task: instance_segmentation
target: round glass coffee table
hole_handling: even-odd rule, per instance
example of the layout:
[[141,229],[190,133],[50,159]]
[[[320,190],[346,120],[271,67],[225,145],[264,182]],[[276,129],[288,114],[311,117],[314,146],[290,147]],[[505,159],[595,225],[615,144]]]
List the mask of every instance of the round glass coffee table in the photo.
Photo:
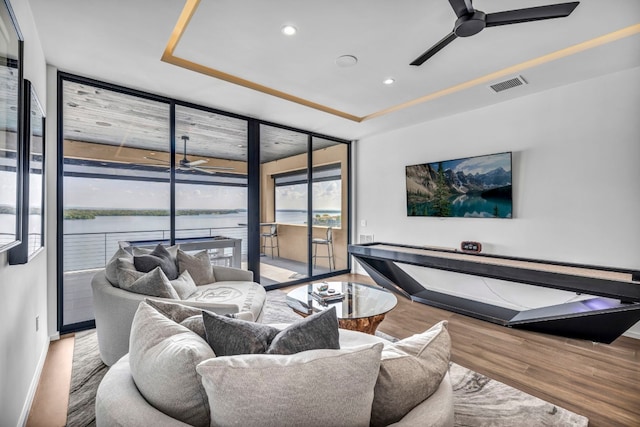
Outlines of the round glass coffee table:
[[[318,282],[307,285],[303,285],[290,291],[287,295],[287,305],[302,316],[306,317],[314,313],[335,307],[340,328],[358,331],[374,335],[378,326],[382,321],[387,313],[396,306],[397,300],[394,294],[380,287],[352,282]],[[341,300],[325,302],[320,301],[321,298],[314,297],[313,293],[319,293],[323,286],[333,291],[330,295],[340,293],[345,297]]]

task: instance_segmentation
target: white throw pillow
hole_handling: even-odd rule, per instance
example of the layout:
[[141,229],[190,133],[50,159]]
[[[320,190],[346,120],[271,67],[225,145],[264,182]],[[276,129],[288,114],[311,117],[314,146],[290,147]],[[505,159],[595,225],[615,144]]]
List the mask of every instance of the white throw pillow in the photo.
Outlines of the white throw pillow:
[[342,425],[369,427],[374,387],[379,370],[382,342],[348,349],[334,350],[312,350],[289,355],[251,354],[213,358],[200,363],[197,368],[207,393],[211,410],[211,426],[223,426],[236,425],[241,426],[280,427],[284,425],[314,427]]
[[179,298],[183,300],[188,298],[197,291],[197,287],[193,280],[188,271],[185,270],[177,279],[169,281],[175,290],[179,297]]
[[208,427],[210,422],[208,399],[196,369],[199,363],[215,356],[209,345],[200,337],[189,329],[174,322],[143,301],[136,311],[132,325],[129,345],[131,374],[137,387],[144,398],[153,406],[162,412],[185,423],[200,427]]

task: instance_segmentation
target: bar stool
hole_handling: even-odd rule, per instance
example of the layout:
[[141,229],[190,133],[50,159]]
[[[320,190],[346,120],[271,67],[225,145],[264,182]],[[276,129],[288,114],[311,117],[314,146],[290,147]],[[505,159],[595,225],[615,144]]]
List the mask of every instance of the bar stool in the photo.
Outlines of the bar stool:
[[[261,236],[263,239],[262,249],[262,253],[266,254],[266,248],[271,248],[271,256],[273,259],[274,247],[277,251],[277,255],[279,258],[279,250],[277,228],[277,224],[271,224],[269,228],[269,232],[262,233]],[[269,240],[269,245],[267,245],[267,237]]]
[[[335,261],[333,244],[332,235],[332,227],[328,227],[326,234],[326,239],[316,238],[312,239],[313,249],[313,265],[315,269],[317,262],[317,258],[327,258],[329,263],[329,270],[331,271],[336,268],[335,265]],[[317,253],[318,249],[318,245],[327,245],[327,256],[318,256]]]

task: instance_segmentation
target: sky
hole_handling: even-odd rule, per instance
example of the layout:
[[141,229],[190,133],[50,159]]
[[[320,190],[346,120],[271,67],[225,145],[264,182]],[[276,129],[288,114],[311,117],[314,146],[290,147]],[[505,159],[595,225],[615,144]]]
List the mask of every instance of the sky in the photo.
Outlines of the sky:
[[[317,182],[313,183],[313,204],[314,210],[330,210],[341,211],[341,186],[339,180],[331,181]],[[278,186],[276,189],[276,205],[277,209],[286,209],[307,210],[307,184],[295,184],[297,185]]]
[[[64,184],[64,207],[105,208],[136,209],[169,209],[170,199],[169,183],[114,180],[106,179],[65,177]],[[247,201],[247,189],[242,187],[229,187],[197,185],[193,184],[185,185],[177,184],[176,203],[178,209],[246,209]]]
[[0,205],[7,205],[14,206],[16,202],[16,186],[17,182],[15,172],[0,171]]
[[[510,153],[501,153],[483,156],[474,157],[443,162],[443,166],[445,169],[451,169],[455,172],[462,171],[466,174],[483,174],[500,167],[501,167],[506,171],[511,171],[511,160]],[[435,163],[436,167],[437,169],[437,163]]]
[[[139,209],[169,209],[169,185],[165,183],[115,180],[92,178],[83,178],[65,177],[64,184],[64,207]],[[238,187],[177,184],[176,204],[178,209],[247,209],[247,188]],[[335,181],[318,182],[313,184],[314,209],[323,210],[341,210],[341,190],[340,181]],[[307,209],[306,184],[278,187],[277,205],[278,209]]]

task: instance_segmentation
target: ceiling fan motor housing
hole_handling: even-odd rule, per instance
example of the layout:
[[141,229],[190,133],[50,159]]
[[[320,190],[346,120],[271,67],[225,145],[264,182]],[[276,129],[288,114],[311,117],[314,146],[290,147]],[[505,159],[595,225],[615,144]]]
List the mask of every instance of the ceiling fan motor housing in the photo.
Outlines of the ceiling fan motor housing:
[[454,33],[459,37],[467,37],[472,36],[478,33],[484,29],[486,25],[486,20],[485,22],[486,15],[484,12],[475,10],[473,13],[464,15],[457,19],[455,25],[454,29]]

